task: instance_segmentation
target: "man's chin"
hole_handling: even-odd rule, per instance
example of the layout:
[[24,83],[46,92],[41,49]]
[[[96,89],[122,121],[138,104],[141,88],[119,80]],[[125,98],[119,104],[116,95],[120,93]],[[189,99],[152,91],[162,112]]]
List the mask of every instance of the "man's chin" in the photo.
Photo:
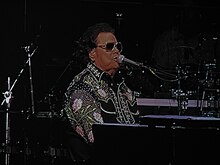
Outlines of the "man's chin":
[[115,75],[119,68],[115,68],[110,70],[109,69],[108,74],[112,77]]

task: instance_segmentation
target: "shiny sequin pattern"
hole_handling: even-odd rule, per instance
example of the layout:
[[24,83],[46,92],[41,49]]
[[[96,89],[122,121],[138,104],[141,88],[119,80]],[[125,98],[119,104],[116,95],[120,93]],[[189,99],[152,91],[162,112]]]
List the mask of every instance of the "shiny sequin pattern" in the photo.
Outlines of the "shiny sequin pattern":
[[132,124],[136,123],[136,118],[138,117],[139,113],[136,108],[136,102],[135,97],[133,93],[126,85],[123,81],[119,83],[115,83],[109,75],[104,72],[100,71],[93,63],[88,63],[87,67],[80,73],[74,77],[67,90],[65,94],[66,98],[64,109],[70,122],[73,129],[84,138],[86,142],[93,142],[92,125],[95,123],[113,123]]

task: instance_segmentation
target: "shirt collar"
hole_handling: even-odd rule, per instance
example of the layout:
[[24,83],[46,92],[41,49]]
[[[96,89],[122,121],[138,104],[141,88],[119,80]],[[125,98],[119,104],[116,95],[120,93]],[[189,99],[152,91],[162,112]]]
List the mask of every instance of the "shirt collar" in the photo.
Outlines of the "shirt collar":
[[110,75],[100,69],[96,67],[93,63],[89,62],[87,65],[88,70],[92,73],[95,78],[100,82],[102,80],[109,82],[112,82],[113,81]]

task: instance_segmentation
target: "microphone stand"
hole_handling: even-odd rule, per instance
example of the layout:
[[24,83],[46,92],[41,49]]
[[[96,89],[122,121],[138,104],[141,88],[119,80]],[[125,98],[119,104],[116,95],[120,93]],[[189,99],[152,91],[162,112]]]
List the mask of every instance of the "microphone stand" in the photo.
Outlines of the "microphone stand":
[[[177,66],[177,77],[176,79],[176,75],[169,73],[164,71],[158,70],[149,66],[144,65],[144,64],[139,62],[133,61],[124,57],[124,55],[120,55],[122,56],[119,56],[118,61],[120,64],[123,60],[126,63],[139,67],[147,69],[154,75],[160,79],[165,81],[176,82],[176,80],[178,84],[178,88],[174,93],[176,97],[178,104],[178,115],[182,115],[187,108],[188,103],[188,99],[186,94],[181,90],[180,81],[182,78],[180,74],[181,70],[181,67]],[[175,78],[170,80],[159,77],[158,74],[167,75],[165,76],[175,77]]]
[[7,105],[6,112],[6,120],[5,135],[5,165],[9,165],[10,159],[11,148],[10,145],[11,138],[10,137],[10,119],[9,114],[10,106],[11,94],[12,94],[10,90],[10,77],[8,77],[8,92],[7,90],[4,94],[3,92],[5,99],[5,101]]
[[32,74],[31,59],[32,55],[33,55],[37,48],[37,46],[31,54],[30,49],[31,46],[26,46],[25,51],[27,52],[28,56],[29,73],[30,86],[31,100],[31,114],[34,114],[35,113],[34,98],[33,83]]
[[[132,63],[132,64],[142,68],[148,69],[152,74],[160,79],[167,81],[174,82],[179,80],[175,77],[177,76],[171,73],[168,73],[168,72],[156,69],[149,66],[144,65],[143,63],[135,62],[136,63]],[[174,78],[170,80],[164,79],[159,76],[158,75],[158,74],[171,77]]]
[[[12,91],[16,83],[23,72],[25,67],[24,68],[22,68],[12,86],[10,86],[10,77],[8,77],[8,89],[7,91],[3,93],[4,97],[4,99],[1,104],[2,106],[6,101],[7,106],[6,107],[6,116],[5,139],[5,165],[9,165],[10,161],[10,155],[12,151],[10,144],[11,143],[10,130],[10,112],[9,112],[11,107],[11,103]],[[32,109],[32,113],[34,113],[34,108],[33,91],[32,77],[31,66],[31,60],[30,60],[33,55],[37,49],[38,47],[35,48],[31,54],[30,51],[30,46],[26,46],[24,47],[26,51],[27,53],[28,51],[28,59],[25,64],[25,66],[28,64],[29,64],[30,83],[31,87],[31,97]]]

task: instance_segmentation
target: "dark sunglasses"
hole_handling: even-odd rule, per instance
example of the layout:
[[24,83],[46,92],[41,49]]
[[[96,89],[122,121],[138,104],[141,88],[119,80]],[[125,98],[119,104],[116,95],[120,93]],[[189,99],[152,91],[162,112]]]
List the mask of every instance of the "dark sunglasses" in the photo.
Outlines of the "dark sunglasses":
[[118,49],[121,54],[123,47],[122,48],[122,43],[120,42],[113,43],[112,41],[112,43],[100,44],[96,46],[106,50],[107,51],[113,51],[116,47]]

